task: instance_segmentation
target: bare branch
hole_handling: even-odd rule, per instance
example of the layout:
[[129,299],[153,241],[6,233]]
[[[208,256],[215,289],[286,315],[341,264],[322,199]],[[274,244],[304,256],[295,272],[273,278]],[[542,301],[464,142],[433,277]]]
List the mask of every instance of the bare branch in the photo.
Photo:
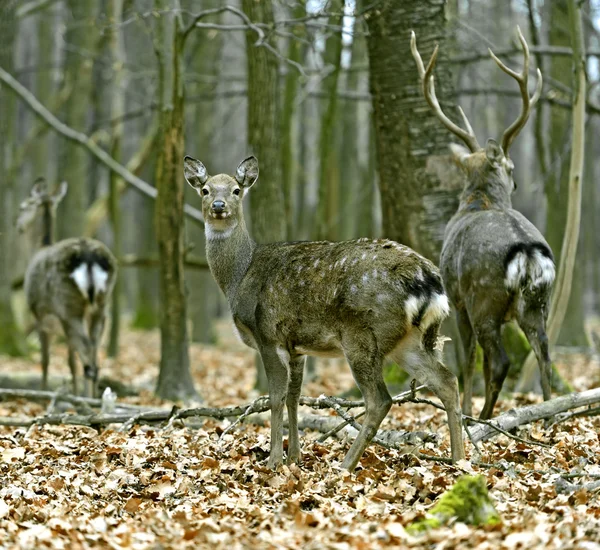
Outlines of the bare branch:
[[[97,159],[103,164],[116,173],[128,183],[142,193],[156,200],[157,192],[155,188],[137,176],[133,174],[123,166],[117,162],[94,142],[91,138],[82,133],[76,131],[60,121],[51,113],[24,87],[2,68],[0,68],[0,81],[7,85],[16,95],[26,103],[31,110],[53,129],[67,139],[84,147]],[[195,208],[185,203],[184,208],[185,214],[193,220],[203,226],[203,220],[201,212]]]

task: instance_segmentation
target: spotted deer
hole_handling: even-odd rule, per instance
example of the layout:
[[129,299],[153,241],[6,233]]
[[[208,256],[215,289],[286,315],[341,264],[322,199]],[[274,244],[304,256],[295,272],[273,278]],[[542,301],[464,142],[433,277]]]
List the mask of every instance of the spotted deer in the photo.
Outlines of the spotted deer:
[[426,68],[418,51],[414,31],[411,36],[411,49],[421,78],[424,97],[443,125],[465,143],[468,149],[456,144],[449,145],[465,176],[465,183],[458,210],[447,225],[441,256],[441,271],[446,291],[457,313],[459,330],[467,359],[463,374],[464,382],[463,411],[470,416],[472,408],[472,383],[476,357],[476,341],[484,350],[485,403],[480,415],[482,419],[490,418],[510,365],[501,337],[501,328],[505,322],[516,320],[532,346],[540,367],[543,396],[546,401],[551,397],[551,368],[546,327],[551,289],[556,274],[552,251],[538,229],[519,212],[512,208],[511,196],[516,187],[513,177],[514,164],[509,155],[510,146],[527,121],[530,113],[541,95],[542,75],[538,68],[536,89],[530,98],[528,90],[529,50],[521,31],[517,28],[524,55],[524,69],[518,73],[507,67],[490,51],[491,56],[501,69],[517,81],[522,97],[522,107],[518,118],[504,131],[500,145],[490,138],[485,148],[480,147],[467,118],[459,107],[466,130],[451,121],[443,112],[436,96],[433,76],[438,50],[437,45]]
[[283,409],[287,405],[289,428],[288,463],[300,460],[297,413],[306,355],[346,358],[365,401],[366,416],[358,435],[342,463],[344,468],[353,470],[391,407],[392,401],[383,379],[382,366],[384,359],[389,356],[416,378],[426,383],[444,404],[447,412],[453,461],[464,458],[457,378],[441,364],[436,346],[440,324],[450,311],[438,269],[432,263],[407,247],[388,240],[361,239],[347,242],[284,242],[257,245],[250,236],[244,221],[242,199],[259,177],[258,160],[251,156],[240,163],[234,176],[223,174],[210,176],[201,161],[185,156],[184,177],[201,197],[205,226],[207,258],[211,272],[228,300],[235,328],[241,340],[261,354],[268,379],[271,410],[271,444],[268,467],[276,468],[283,461]]
[[108,248],[101,241],[85,238],[69,238],[53,244],[55,209],[67,192],[67,182],[62,182],[56,191],[51,192],[43,179],[36,181],[28,198],[21,203],[17,226],[18,232],[23,232],[37,223],[42,235],[42,248],[36,252],[28,266],[25,277],[25,292],[28,305],[34,316],[41,346],[42,388],[47,389],[50,342],[50,336],[53,331],[54,320],[58,320],[62,326],[68,342],[68,363],[71,371],[73,390],[78,393],[76,352],[83,364],[86,395],[92,395],[96,388],[98,374],[97,353],[105,323],[107,306],[114,286],[117,270],[116,260]]

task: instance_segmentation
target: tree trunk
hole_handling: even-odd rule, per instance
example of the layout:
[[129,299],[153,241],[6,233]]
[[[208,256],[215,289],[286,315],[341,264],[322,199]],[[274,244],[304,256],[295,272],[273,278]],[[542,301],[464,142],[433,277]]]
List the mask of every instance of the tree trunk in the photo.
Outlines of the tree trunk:
[[[284,189],[285,213],[287,224],[287,239],[295,239],[294,214],[294,199],[297,185],[296,170],[294,164],[294,147],[296,143],[293,121],[296,110],[296,99],[300,74],[295,68],[287,67],[287,73],[285,77],[284,93],[281,116],[281,136],[282,182]],[[294,26],[293,31],[293,37],[289,37],[287,56],[291,61],[300,62],[303,56],[303,47],[300,40],[305,34],[303,26]],[[298,2],[292,12],[292,18],[298,19],[306,15],[306,9],[302,2]]]
[[[387,237],[408,245],[437,262],[441,248],[445,223],[458,207],[457,195],[462,186],[462,177],[454,176],[446,153],[452,138],[429,108],[422,94],[419,76],[409,48],[410,30],[415,31],[419,48],[424,59],[428,61],[436,42],[440,45],[436,74],[436,89],[438,97],[448,115],[456,121],[456,109],[447,105],[443,98],[453,97],[453,82],[448,65],[445,61],[446,49],[444,2],[437,0],[384,0],[366,15],[369,31],[368,43],[370,67],[370,85],[373,104],[382,210],[383,234]],[[443,188],[437,174],[444,174]]]
[[[123,67],[125,59],[122,30],[123,0],[109,0],[108,18],[109,22],[108,57],[113,73],[113,80],[110,92],[111,98],[111,119],[119,119],[125,111],[125,87]],[[115,172],[110,172],[109,189],[109,207],[110,221],[113,237],[112,250],[117,259],[122,256],[121,236],[120,193],[119,189],[122,184],[121,180]],[[111,357],[116,357],[119,349],[120,307],[121,301],[122,275],[116,281],[112,296],[111,321],[107,353]],[[121,162],[121,144],[123,132],[123,125],[121,121],[113,126],[110,149],[111,155],[117,162]]]
[[[254,238],[261,243],[285,240],[286,234],[285,204],[281,173],[280,126],[278,120],[278,66],[276,57],[265,48],[255,45],[258,36],[252,31],[248,31],[246,38],[248,90],[248,143],[250,151],[258,158],[260,169],[260,179],[250,194],[251,230]],[[243,9],[251,21],[271,26],[274,22],[272,1],[242,0]]]
[[[338,98],[338,85],[341,66],[342,42],[341,34],[337,32],[328,37],[323,60],[325,65],[332,73],[322,82],[322,88],[325,93],[326,99],[325,106],[322,114],[319,141],[320,160],[319,167],[319,181],[317,211],[315,227],[315,239],[320,240],[337,240],[339,236],[339,213],[340,177],[337,146]],[[331,0],[327,7],[333,14],[329,19],[329,25],[339,27],[342,23],[343,0]]]
[[[93,77],[93,61],[91,57],[95,52],[98,35],[95,21],[97,6],[95,2],[76,0],[68,0],[66,6],[71,15],[66,22],[65,42],[70,47],[66,50],[64,77],[73,90],[65,110],[65,123],[78,131],[86,133],[91,100]],[[65,215],[59,215],[57,221],[59,238],[77,237],[83,234],[85,223],[85,214],[88,203],[88,191],[91,184],[88,171],[89,163],[89,154],[83,148],[71,143],[65,143],[63,151],[59,177],[69,183],[69,191],[60,207]]]
[[[9,147],[12,142],[7,138],[11,132],[13,104],[12,95],[4,85],[0,85],[0,134],[2,138],[0,142],[0,353],[6,353],[12,355],[22,355],[25,351],[24,342],[17,326],[11,302],[11,269],[15,260],[13,253],[14,249],[12,240],[13,236],[12,227],[14,216],[12,210],[12,195],[14,182],[6,180],[6,172],[9,160]],[[13,50],[16,31],[15,11],[18,2],[11,0],[0,3],[0,66],[10,71],[12,70]]]
[[[182,170],[184,126],[183,66],[182,59],[183,39],[179,24],[179,14],[163,13],[160,18],[157,36],[161,50],[159,66],[161,132],[155,178],[158,194],[155,209],[156,235],[159,247],[161,300],[160,324],[161,332],[161,354],[159,378],[156,392],[161,398],[174,400],[197,397],[191,374],[189,357],[183,260],[184,252],[184,222],[183,211],[184,199],[183,174]],[[156,0],[155,8],[162,11],[167,9],[178,10],[179,6],[176,0],[170,6],[164,0]]]
[[[219,298],[219,290],[209,270],[186,270],[186,283],[191,290],[188,301],[188,310],[191,323],[191,337],[193,342],[215,343],[216,335],[213,324]],[[215,114],[217,109],[216,100],[209,100],[195,103],[187,109],[188,120],[201,121],[201,124],[194,124],[186,137],[186,152],[194,156],[195,152],[201,152],[206,162],[213,166],[215,147],[212,139],[218,128],[215,121]],[[189,71],[200,75],[220,76],[221,52],[225,33],[202,29],[197,29],[188,40],[194,40],[193,44],[188,45]],[[188,224],[187,231],[188,240],[195,246],[194,255],[205,257],[205,238],[203,230]],[[198,79],[198,81],[187,85],[186,92],[195,97],[210,93],[215,87],[214,82]],[[201,204],[197,192],[189,186],[185,185],[189,204]],[[218,7],[220,2],[213,0],[204,0],[201,4],[202,10]],[[222,14],[218,14],[211,20],[218,24],[222,22]]]
[[[546,185],[547,209],[546,237],[554,253],[558,266],[562,253],[563,238],[567,219],[567,206],[569,194],[569,154],[568,141],[571,113],[567,110],[552,106],[550,110],[550,158],[554,160]],[[583,301],[584,269],[576,269],[570,287],[571,292],[567,308],[557,341],[564,345],[578,345],[583,346],[587,344],[583,322],[584,318]],[[550,74],[552,78],[572,87],[572,59],[566,56],[560,57],[552,57]],[[550,46],[572,46],[572,38],[567,25],[552,24],[550,28]],[[568,21],[567,0],[557,0],[551,3],[551,21]],[[578,249],[576,263],[583,266],[582,249]]]
[[[278,114],[278,68],[275,56],[264,48],[255,45],[258,36],[252,31],[247,31],[246,38],[248,93],[248,142],[250,150],[259,160],[260,172],[260,179],[250,193],[251,231],[255,239],[261,243],[283,241],[286,237],[286,226],[284,194],[281,179],[281,153]],[[272,3],[268,1],[252,0],[242,0],[242,8],[251,21],[268,25],[273,24],[274,20]],[[268,389],[261,360],[256,360],[257,380],[255,386],[259,391],[264,392]]]

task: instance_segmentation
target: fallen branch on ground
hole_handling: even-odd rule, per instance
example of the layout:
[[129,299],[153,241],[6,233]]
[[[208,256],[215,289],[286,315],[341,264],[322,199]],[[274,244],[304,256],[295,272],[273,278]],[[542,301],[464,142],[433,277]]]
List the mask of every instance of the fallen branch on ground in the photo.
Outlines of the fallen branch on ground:
[[594,389],[559,397],[539,404],[513,409],[484,424],[480,423],[471,430],[471,437],[475,443],[489,439],[499,428],[505,431],[509,431],[519,426],[543,419],[551,418],[560,413],[568,410],[591,405],[600,402],[600,388]]

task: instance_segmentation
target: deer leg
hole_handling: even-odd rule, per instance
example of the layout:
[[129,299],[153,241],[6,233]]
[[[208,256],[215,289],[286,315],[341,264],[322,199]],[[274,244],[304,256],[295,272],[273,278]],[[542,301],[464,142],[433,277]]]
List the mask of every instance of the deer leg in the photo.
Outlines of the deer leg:
[[92,356],[93,364],[95,369],[92,381],[93,386],[92,391],[92,396],[97,392],[98,369],[98,350],[101,340],[105,324],[106,316],[104,310],[98,310],[90,317],[90,338],[92,349]]
[[420,333],[415,331],[415,336],[405,344],[394,356],[400,366],[406,370],[409,374],[428,386],[431,391],[441,400],[446,410],[450,435],[452,461],[455,462],[465,458],[464,444],[462,430],[462,416],[458,383],[456,376],[439,361],[435,349],[428,350],[423,348],[420,341]]
[[298,406],[300,397],[306,357],[304,356],[290,358],[289,367],[290,376],[286,401],[288,416],[289,433],[288,440],[287,463],[298,463],[300,460],[300,455],[301,451],[298,430]]
[[39,329],[38,332],[40,342],[41,352],[42,380],[41,386],[42,390],[48,390],[48,376],[49,360],[50,358],[49,353],[50,337],[48,333],[43,330]]
[[68,350],[68,363],[70,370],[72,378],[72,386],[74,394],[77,395],[78,393],[77,370],[77,366],[75,352],[69,345]]
[[536,356],[540,370],[542,389],[544,400],[551,400],[551,388],[552,368],[549,353],[548,339],[546,333],[543,319],[539,319],[537,323],[523,323],[522,327],[531,346]]
[[97,367],[95,361],[93,346],[90,339],[87,334],[83,319],[72,319],[62,320],[63,327],[68,341],[69,348],[76,350],[84,366],[85,386],[85,394],[90,397],[93,393],[92,389],[95,385],[97,377]]
[[342,467],[350,471],[355,469],[364,451],[375,435],[381,423],[391,408],[392,399],[383,380],[382,359],[377,351],[377,344],[374,338],[369,342],[365,342],[364,334],[361,339],[352,338],[352,342],[343,342],[345,355],[350,365],[353,376],[362,394],[365,403],[366,413],[360,431],[344,459]]
[[[288,369],[289,359],[289,353],[286,357],[283,353],[277,353],[284,351],[269,347],[260,349],[261,355],[268,381],[271,412],[271,435],[270,456],[268,462],[268,467],[275,470],[283,461],[283,418],[284,404],[288,393],[289,375]],[[283,358],[287,359],[288,364],[283,363]]]
[[488,419],[492,417],[494,408],[510,366],[510,362],[502,343],[500,328],[498,327],[492,331],[480,335],[480,341],[486,357],[484,364],[484,374],[487,373],[486,378],[486,400],[480,416],[481,419]]
[[464,414],[472,416],[472,399],[473,377],[476,361],[476,340],[467,312],[458,310],[457,315],[458,325],[461,341],[463,346],[466,363],[463,368],[462,372],[463,376],[463,400],[462,409]]

